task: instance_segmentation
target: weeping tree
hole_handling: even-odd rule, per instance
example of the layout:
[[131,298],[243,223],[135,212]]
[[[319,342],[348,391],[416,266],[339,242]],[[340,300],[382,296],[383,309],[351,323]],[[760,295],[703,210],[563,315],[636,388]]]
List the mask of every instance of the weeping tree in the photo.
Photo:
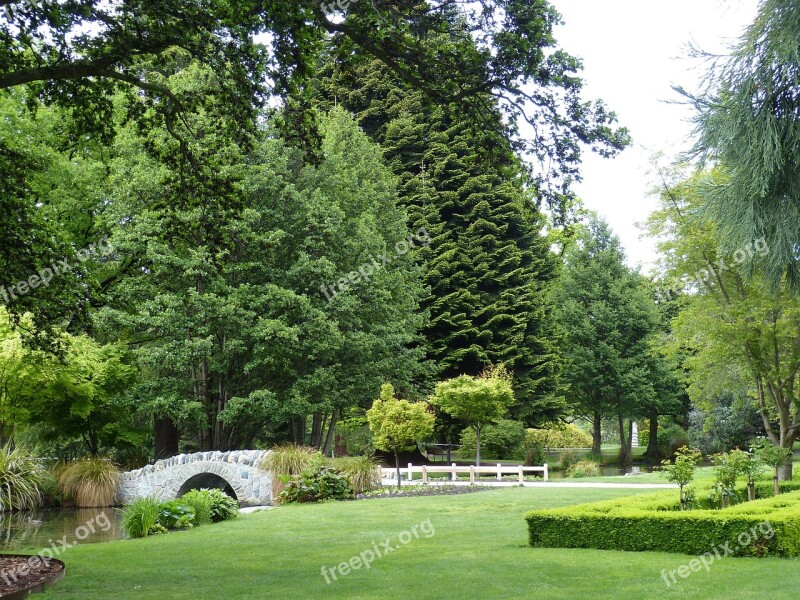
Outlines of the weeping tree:
[[764,236],[770,249],[769,254],[749,260],[763,265],[768,281],[776,286],[785,275],[796,290],[800,285],[800,268],[797,241],[800,237],[800,81],[798,74],[800,62],[800,5],[794,0],[762,0],[756,17],[728,56],[711,60],[711,66],[701,92],[696,94],[677,88],[696,108],[696,141],[693,154],[702,161],[719,165],[726,177],[723,183],[709,184],[705,190],[705,209],[718,225],[725,251],[734,251]]

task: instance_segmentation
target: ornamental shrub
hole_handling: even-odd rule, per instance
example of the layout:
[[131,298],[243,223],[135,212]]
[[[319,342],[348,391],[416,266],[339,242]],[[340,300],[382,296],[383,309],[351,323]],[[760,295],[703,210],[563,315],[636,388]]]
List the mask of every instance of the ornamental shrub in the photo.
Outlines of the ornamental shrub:
[[195,519],[195,512],[193,508],[184,503],[179,500],[174,500],[165,502],[160,505],[160,513],[156,522],[168,530],[173,529],[187,529],[192,527]]
[[284,503],[295,503],[318,502],[328,500],[340,500],[352,498],[353,492],[346,477],[330,467],[322,465],[313,469],[306,470],[299,475],[290,479],[279,496],[279,502]]
[[526,434],[525,445],[527,447],[538,445],[544,448],[592,448],[592,436],[574,424],[560,424],[553,427],[545,429],[528,429]]
[[195,516],[192,525],[197,526],[212,522],[211,513],[212,500],[208,489],[204,489],[195,490],[191,490],[183,495],[180,499],[181,503],[190,507],[195,511]]
[[208,493],[210,501],[210,514],[212,522],[218,522],[238,517],[239,505],[237,501],[226,494],[221,489],[216,489],[202,490]]

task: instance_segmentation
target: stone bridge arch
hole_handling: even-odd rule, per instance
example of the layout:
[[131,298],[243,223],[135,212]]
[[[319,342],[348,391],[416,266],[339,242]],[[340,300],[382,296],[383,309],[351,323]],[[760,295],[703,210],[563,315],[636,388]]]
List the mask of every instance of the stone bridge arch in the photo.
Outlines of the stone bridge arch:
[[136,470],[123,473],[117,500],[123,504],[128,504],[137,498],[153,496],[161,500],[175,499],[190,489],[205,487],[217,487],[225,490],[235,496],[241,506],[265,505],[271,503],[271,474],[262,470],[257,466],[268,452],[261,450],[244,450],[227,452],[200,452],[192,454],[183,454],[163,460]]

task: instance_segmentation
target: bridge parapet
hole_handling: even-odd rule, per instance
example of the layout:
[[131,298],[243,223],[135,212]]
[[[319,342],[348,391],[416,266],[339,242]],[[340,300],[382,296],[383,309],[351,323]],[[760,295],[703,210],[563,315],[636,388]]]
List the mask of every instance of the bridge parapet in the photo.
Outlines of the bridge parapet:
[[242,506],[264,505],[271,503],[271,473],[262,470],[257,466],[269,451],[263,450],[241,450],[228,452],[212,451],[178,455],[155,463],[136,470],[122,473],[118,496],[118,501],[126,505],[135,499],[152,495],[161,500],[174,499],[189,487],[225,487],[226,483],[233,491]]

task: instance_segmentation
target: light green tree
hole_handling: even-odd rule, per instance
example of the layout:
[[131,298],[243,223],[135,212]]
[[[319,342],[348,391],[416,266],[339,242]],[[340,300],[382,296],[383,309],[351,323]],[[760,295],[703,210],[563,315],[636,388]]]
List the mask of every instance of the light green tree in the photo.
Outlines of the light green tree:
[[663,472],[668,481],[679,484],[679,493],[681,510],[687,510],[686,488],[693,480],[697,465],[701,458],[701,453],[697,450],[684,446],[677,450],[675,457],[675,462],[671,463],[668,459],[662,460]]
[[368,423],[373,436],[373,443],[376,448],[394,453],[398,488],[401,484],[399,456],[400,451],[415,449],[417,440],[422,440],[432,435],[435,418],[428,410],[426,404],[419,402],[413,403],[403,399],[399,399],[395,397],[394,387],[387,383],[382,385],[379,398],[375,400],[372,406],[366,413]]
[[[659,240],[664,275],[686,292],[681,310],[672,322],[673,332],[668,345],[672,354],[682,354],[689,384],[688,391],[693,402],[703,402],[744,381],[758,405],[767,437],[775,446],[791,449],[800,431],[800,397],[798,393],[798,374],[800,370],[800,299],[786,285],[776,290],[770,290],[758,268],[747,277],[747,256],[768,253],[771,249],[761,240],[753,240],[730,255],[720,246],[720,228],[702,212],[704,182],[710,181],[722,186],[728,178],[724,171],[697,172],[686,179],[664,173],[660,208],[648,220],[650,233]],[[779,472],[782,479],[792,479],[792,462],[788,459]]]
[[509,373],[503,366],[486,369],[479,377],[464,375],[438,383],[430,400],[431,404],[457,419],[462,420],[476,432],[476,464],[480,466],[480,435],[484,426],[504,416],[514,401],[514,394]]

